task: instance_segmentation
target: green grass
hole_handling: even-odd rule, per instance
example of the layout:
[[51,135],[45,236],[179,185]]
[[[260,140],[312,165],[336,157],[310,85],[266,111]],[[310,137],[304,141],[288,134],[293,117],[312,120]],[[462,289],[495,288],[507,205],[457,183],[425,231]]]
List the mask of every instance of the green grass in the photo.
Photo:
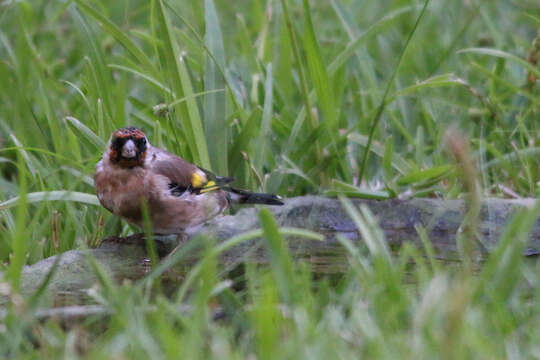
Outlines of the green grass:
[[[341,277],[313,276],[307,264],[295,262],[285,250],[283,234],[267,212],[260,213],[263,234],[272,260],[268,267],[247,264],[241,290],[233,290],[226,270],[216,260],[219,250],[209,250],[176,296],[166,296],[159,286],[159,272],[140,283],[114,285],[104,272],[93,298],[107,308],[110,315],[91,318],[73,328],[63,328],[55,321],[38,322],[39,294],[31,299],[17,297],[22,266],[55,254],[92,245],[105,235],[130,233],[135,230],[97,206],[92,184],[92,173],[112,130],[129,124],[143,128],[151,142],[221,174],[235,177],[241,187],[274,192],[286,197],[313,193],[371,198],[421,196],[474,199],[467,195],[507,197],[538,197],[540,193],[540,87],[528,79],[540,76],[540,68],[528,60],[540,25],[540,10],[535,0],[507,1],[355,1],[261,0],[229,2],[220,0],[190,1],[8,1],[0,2],[0,272],[0,290],[13,300],[0,309],[0,356],[24,357],[173,358],[179,357],[334,358],[382,357],[391,358],[540,358],[540,320],[539,265],[520,257],[525,232],[538,214],[533,210],[515,218],[491,256],[473,276],[466,265],[442,266],[421,250],[406,244],[396,257],[388,257],[370,212],[350,213],[367,240],[365,249],[340,239],[350,255],[350,267]],[[448,147],[448,130],[461,132],[475,171],[461,172],[459,149]],[[211,312],[217,303],[227,315],[224,320],[212,321]]]

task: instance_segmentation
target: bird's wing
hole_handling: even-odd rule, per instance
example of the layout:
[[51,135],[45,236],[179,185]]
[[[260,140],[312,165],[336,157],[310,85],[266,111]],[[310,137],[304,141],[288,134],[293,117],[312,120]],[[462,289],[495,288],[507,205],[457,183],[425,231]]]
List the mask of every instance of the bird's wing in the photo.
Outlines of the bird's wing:
[[202,193],[218,189],[222,185],[232,182],[233,178],[222,177],[218,176],[207,170],[190,163],[183,159],[165,150],[157,148],[153,148],[149,153],[150,158],[146,165],[153,172],[165,176],[171,180],[170,188],[176,188],[176,191],[182,192],[188,189],[197,193]]

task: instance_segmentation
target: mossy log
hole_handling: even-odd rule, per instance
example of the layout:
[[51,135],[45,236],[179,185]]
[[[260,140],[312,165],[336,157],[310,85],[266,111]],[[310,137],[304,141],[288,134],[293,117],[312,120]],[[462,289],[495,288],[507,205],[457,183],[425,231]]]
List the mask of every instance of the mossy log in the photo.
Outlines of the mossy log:
[[[134,235],[126,238],[113,237],[105,239],[98,248],[87,250],[72,250],[44,260],[25,267],[22,276],[22,293],[28,295],[34,292],[44,280],[54,263],[58,261],[54,275],[48,286],[48,291],[56,299],[61,299],[63,294],[69,295],[89,289],[97,280],[89,259],[90,255],[115,279],[140,279],[150,270],[145,241],[141,235]],[[424,226],[438,258],[445,260],[457,259],[456,237],[466,213],[466,203],[460,200],[419,199],[378,201],[357,199],[352,201],[356,207],[366,205],[376,217],[388,243],[393,249],[405,242],[413,242],[422,248],[417,231],[417,226]],[[284,206],[270,208],[281,226],[307,229],[324,235],[325,241],[308,240],[290,237],[286,240],[295,258],[308,260],[315,270],[321,272],[338,272],[343,270],[347,263],[345,251],[336,239],[336,235],[340,234],[357,243],[362,241],[354,224],[338,199],[313,196],[289,198]],[[488,252],[494,247],[511,216],[518,208],[533,207],[536,200],[532,199],[519,200],[485,199],[479,217],[478,228],[483,245]],[[258,228],[259,222],[256,208],[246,208],[233,215],[219,217],[204,226],[200,232],[220,242],[247,231]],[[260,239],[241,244],[227,252],[220,260],[226,262],[244,261],[263,262],[267,260]],[[540,221],[537,220],[531,233],[524,255],[536,255],[540,253]],[[157,251],[162,256],[172,249],[176,244],[156,242]]]

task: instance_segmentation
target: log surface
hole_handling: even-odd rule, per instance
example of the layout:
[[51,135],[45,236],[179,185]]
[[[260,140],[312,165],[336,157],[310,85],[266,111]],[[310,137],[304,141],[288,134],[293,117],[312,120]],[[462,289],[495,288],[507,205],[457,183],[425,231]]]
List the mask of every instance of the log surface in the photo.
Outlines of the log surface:
[[[99,248],[88,250],[72,250],[25,267],[23,271],[21,292],[25,295],[30,295],[39,287],[59,256],[58,266],[46,291],[58,298],[78,293],[83,294],[97,281],[88,257],[92,257],[116,280],[129,279],[136,280],[142,278],[150,269],[144,240],[139,234],[125,238],[112,237],[104,240]],[[466,204],[460,200],[415,199],[405,200],[357,200],[351,200],[356,207],[366,205],[376,217],[389,245],[397,246],[407,241],[415,243],[422,247],[415,226],[420,225],[425,228],[438,257],[442,259],[456,259],[456,236],[466,212]],[[325,241],[306,240],[288,237],[287,241],[294,257],[305,259],[310,262],[316,271],[326,272],[340,271],[348,264],[345,253],[335,236],[340,234],[357,243],[362,241],[353,223],[337,199],[312,196],[287,199],[285,206],[271,208],[279,224],[283,226],[307,229],[325,235]],[[536,199],[517,200],[485,199],[478,224],[484,246],[488,251],[493,249],[512,214],[519,208],[534,206]],[[246,208],[233,215],[218,217],[204,226],[199,233],[215,238],[218,242],[259,227],[257,208]],[[227,262],[242,261],[265,262],[266,258],[260,239],[241,244],[227,252],[221,260]],[[536,220],[524,255],[536,255],[540,253],[540,221]],[[156,242],[159,254],[165,254],[174,247],[176,243]]]

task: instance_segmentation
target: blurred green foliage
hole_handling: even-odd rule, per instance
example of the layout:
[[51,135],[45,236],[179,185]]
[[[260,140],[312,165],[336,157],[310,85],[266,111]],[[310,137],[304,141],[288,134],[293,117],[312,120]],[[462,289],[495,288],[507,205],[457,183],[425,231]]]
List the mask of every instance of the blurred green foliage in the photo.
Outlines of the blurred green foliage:
[[[13,357],[174,358],[181,356],[208,358],[304,358],[411,357],[482,358],[540,357],[540,330],[538,265],[515,255],[524,231],[534,219],[534,211],[516,219],[498,248],[477,276],[456,269],[430,267],[415,248],[405,246],[394,260],[351,247],[351,269],[335,284],[326,277],[314,283],[308,266],[292,263],[269,214],[260,213],[272,261],[269,267],[246,266],[245,289],[238,292],[223,284],[227,275],[210,252],[202,261],[188,297],[172,300],[150,287],[109,285],[105,274],[95,296],[113,315],[89,320],[74,329],[64,329],[55,321],[40,323],[35,316],[36,306],[16,297],[22,265],[74,248],[90,246],[105,234],[125,234],[132,230],[94,204],[92,172],[113,129],[131,124],[142,128],[152,142],[216,172],[236,178],[240,186],[292,196],[315,193],[376,198],[416,196],[461,197],[468,193],[443,140],[448,128],[459,130],[469,142],[483,196],[534,197],[540,193],[540,69],[534,59],[540,57],[540,8],[535,0],[505,1],[458,0],[440,1],[387,0],[379,1],[274,1],[157,1],[21,1],[0,1],[0,264],[12,300],[0,314],[0,354]],[[211,321],[210,307],[217,302],[230,310],[224,322]],[[187,316],[177,311],[177,305],[187,302],[192,309]]]

